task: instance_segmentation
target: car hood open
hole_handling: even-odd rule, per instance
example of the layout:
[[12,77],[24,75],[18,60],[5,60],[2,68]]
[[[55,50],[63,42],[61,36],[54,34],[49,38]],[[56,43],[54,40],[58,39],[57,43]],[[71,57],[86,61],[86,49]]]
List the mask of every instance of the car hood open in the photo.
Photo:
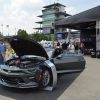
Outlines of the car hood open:
[[34,55],[44,57],[47,59],[48,59],[48,56],[44,48],[38,43],[36,41],[25,39],[21,37],[15,36],[16,37],[12,37],[10,43],[12,47],[16,53],[19,57],[25,55]]

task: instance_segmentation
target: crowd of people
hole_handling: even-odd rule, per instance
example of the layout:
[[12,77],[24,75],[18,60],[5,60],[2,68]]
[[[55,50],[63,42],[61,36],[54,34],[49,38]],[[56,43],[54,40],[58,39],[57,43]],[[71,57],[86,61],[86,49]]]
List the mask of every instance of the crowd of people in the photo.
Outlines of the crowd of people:
[[2,39],[0,39],[0,64],[3,64],[12,57],[13,57],[13,56],[15,53],[13,49],[12,49],[10,44]]
[[84,52],[84,48],[85,48],[83,43],[79,43],[74,41],[75,42],[66,42],[68,43],[65,42],[61,44],[60,42],[57,42],[57,48],[62,48],[64,50],[69,50],[76,51],[80,50],[83,54]]
[[[0,39],[0,64],[3,64],[8,60],[15,55],[15,53],[10,44],[2,39]],[[80,50],[83,54],[84,52],[84,44],[82,43],[72,42],[74,43],[70,42],[66,43],[67,42],[61,43],[62,42],[57,42],[57,48],[63,48],[61,49],[66,50],[76,51]]]

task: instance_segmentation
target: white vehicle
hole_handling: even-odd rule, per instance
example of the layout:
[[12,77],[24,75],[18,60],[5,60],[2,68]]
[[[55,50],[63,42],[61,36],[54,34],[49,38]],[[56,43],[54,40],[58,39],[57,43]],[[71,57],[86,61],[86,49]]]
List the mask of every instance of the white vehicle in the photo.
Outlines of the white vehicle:
[[48,41],[44,40],[43,42],[43,40],[39,43],[44,47],[53,47],[53,41]]

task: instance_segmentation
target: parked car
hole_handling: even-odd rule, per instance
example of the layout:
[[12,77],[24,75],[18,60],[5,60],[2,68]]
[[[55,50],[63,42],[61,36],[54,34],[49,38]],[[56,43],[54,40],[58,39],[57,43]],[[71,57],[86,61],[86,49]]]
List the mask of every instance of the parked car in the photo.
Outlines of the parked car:
[[91,48],[87,48],[89,49],[85,48],[84,51],[84,55],[91,55],[92,51],[95,51]]
[[96,51],[94,50],[92,51],[91,52],[91,57],[94,58],[100,58],[100,51]]
[[45,41],[47,40],[43,41],[43,39],[40,43],[42,46],[46,48],[53,47],[53,41]]
[[97,58],[100,58],[100,51],[97,51],[96,54]]
[[57,75],[60,73],[74,72],[81,71],[85,68],[85,60],[82,54],[81,53],[77,54],[74,52],[67,51],[63,50],[60,48],[58,48],[53,51],[52,52],[50,56],[49,57],[47,53],[44,49],[40,44],[35,41],[27,40],[20,37],[13,37],[10,42],[11,45],[15,52],[16,52],[17,56],[7,61],[4,65],[0,65],[0,84],[4,85],[4,86],[20,88],[27,88],[38,87],[45,88],[49,86],[53,86],[52,90],[56,85],[57,81]]
[[96,58],[96,51],[95,50],[91,50],[91,54],[90,54],[92,58]]

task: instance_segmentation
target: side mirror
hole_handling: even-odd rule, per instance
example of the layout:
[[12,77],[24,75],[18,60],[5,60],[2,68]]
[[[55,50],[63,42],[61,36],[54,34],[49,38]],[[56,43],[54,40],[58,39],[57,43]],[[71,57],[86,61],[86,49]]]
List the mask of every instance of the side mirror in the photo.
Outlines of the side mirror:
[[61,59],[62,57],[62,55],[59,55],[55,58],[57,59]]
[[51,62],[54,63],[54,59],[50,59]]

